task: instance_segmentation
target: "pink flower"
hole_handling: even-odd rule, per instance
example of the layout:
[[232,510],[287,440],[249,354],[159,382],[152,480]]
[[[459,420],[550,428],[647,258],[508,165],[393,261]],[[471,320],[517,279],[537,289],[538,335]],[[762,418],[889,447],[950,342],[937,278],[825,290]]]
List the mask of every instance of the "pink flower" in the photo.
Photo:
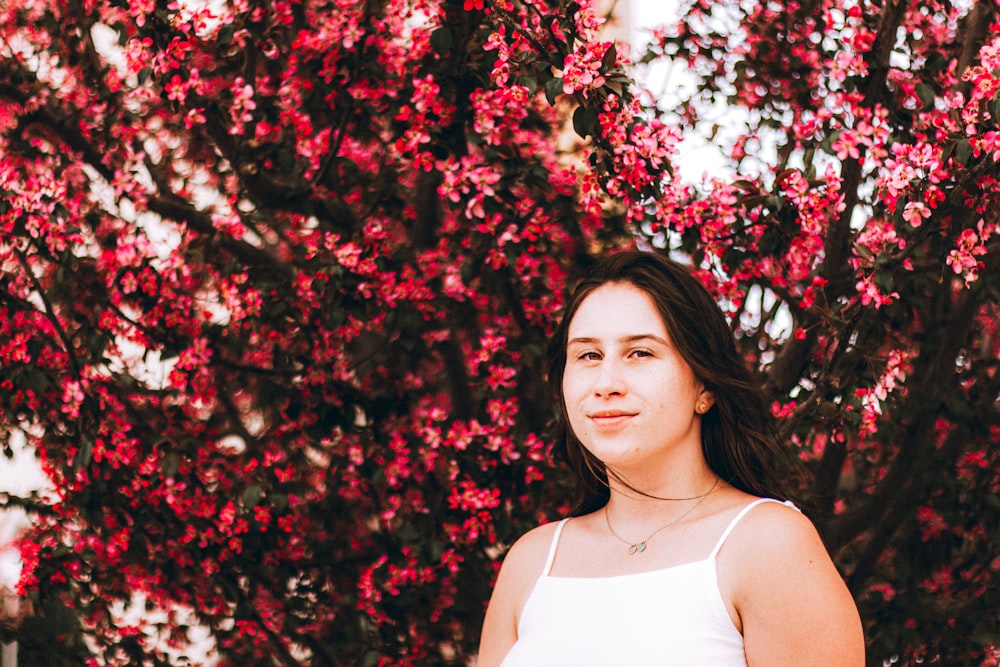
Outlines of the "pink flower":
[[608,48],[613,45],[609,42],[592,42],[585,44],[575,52],[567,55],[564,59],[562,78],[563,78],[563,91],[567,96],[580,91],[586,98],[589,91],[599,89],[605,85],[605,78],[601,70],[603,57]]
[[931,212],[927,206],[921,202],[908,202],[904,208],[903,217],[912,227],[917,228],[922,225],[924,218],[930,217]]
[[[962,275],[967,286],[978,278],[978,270],[981,266],[981,261],[976,258],[987,253],[984,241],[989,237],[989,233],[984,234],[985,238],[981,238],[977,231],[972,229],[964,229],[959,236],[957,247],[951,251],[946,259],[947,265],[951,267],[955,274]],[[983,232],[983,221],[979,221],[978,229]]]

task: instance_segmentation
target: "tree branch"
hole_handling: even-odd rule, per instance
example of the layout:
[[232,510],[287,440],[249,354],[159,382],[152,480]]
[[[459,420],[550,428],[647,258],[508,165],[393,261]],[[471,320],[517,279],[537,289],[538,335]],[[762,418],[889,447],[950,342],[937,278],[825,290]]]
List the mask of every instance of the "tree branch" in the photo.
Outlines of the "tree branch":
[[27,513],[41,516],[52,517],[59,515],[37,492],[30,493],[27,497],[15,495],[5,492],[0,492],[0,509],[22,509]]
[[[907,424],[899,439],[901,446],[888,471],[865,502],[854,510],[831,520],[827,528],[828,543],[832,551],[839,550],[870,526],[879,526],[878,518],[886,515],[905,493],[921,462],[926,466],[934,449],[937,408],[944,401],[940,388],[949,386],[948,380],[954,373],[955,358],[968,340],[979,303],[965,291],[958,296],[958,304],[949,312],[940,312],[938,319],[929,326],[922,353],[910,374],[912,381],[906,399],[912,408],[900,407],[898,413],[914,415],[913,420]],[[950,283],[946,282],[938,289],[938,301],[948,302],[950,293]]]

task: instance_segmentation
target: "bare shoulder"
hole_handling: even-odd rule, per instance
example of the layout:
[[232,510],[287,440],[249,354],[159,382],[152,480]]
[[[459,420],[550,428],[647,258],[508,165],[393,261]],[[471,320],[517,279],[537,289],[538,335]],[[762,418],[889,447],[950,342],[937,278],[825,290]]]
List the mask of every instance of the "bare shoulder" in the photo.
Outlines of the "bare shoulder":
[[538,526],[521,536],[508,551],[503,560],[495,591],[513,598],[518,613],[543,569],[557,529],[559,522],[553,522]]
[[478,660],[479,667],[486,667],[499,664],[517,638],[517,625],[520,613],[543,569],[559,523],[553,522],[536,527],[519,538],[504,557],[484,621]]
[[775,556],[787,556],[793,558],[817,550],[826,557],[827,552],[812,521],[799,510],[785,503],[771,502],[762,502],[750,509],[733,530],[728,542],[741,547],[738,551],[743,554],[758,554],[765,563]]
[[795,583],[790,579],[797,576],[808,578],[819,576],[835,579],[839,586],[842,581],[812,521],[797,509],[782,503],[767,502],[756,505],[746,513],[735,527],[724,545],[719,557],[721,567],[732,575],[730,580],[734,602],[748,602],[747,597],[759,590],[775,592],[773,585],[777,583],[784,589]]
[[544,564],[560,521],[555,521],[540,525],[524,534],[513,544],[504,558],[504,567],[508,567],[509,562],[514,567],[529,565],[537,559],[539,571]]
[[719,555],[720,586],[743,632],[748,661],[751,666],[784,665],[827,665],[851,667],[864,665],[864,643],[860,620],[853,599],[811,520],[794,508],[778,503],[761,503],[750,510],[735,527]]

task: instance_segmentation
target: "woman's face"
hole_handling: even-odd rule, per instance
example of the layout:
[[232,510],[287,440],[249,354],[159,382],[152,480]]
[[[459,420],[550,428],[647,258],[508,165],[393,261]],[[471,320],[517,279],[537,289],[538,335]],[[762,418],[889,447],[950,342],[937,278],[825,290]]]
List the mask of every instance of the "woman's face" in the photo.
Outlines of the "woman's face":
[[713,398],[677,351],[651,296],[643,290],[629,283],[616,282],[602,285],[585,297],[572,319],[568,328],[567,361],[562,380],[563,395],[572,432],[591,453],[607,465],[623,472],[628,468],[643,472],[644,466],[666,463],[679,451],[687,455],[701,451],[700,415],[712,405]]

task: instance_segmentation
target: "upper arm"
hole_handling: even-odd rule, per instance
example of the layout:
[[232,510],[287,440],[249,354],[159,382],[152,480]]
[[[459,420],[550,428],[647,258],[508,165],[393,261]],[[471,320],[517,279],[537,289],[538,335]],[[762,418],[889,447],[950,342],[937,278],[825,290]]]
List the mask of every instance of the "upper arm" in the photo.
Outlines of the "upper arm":
[[522,608],[543,568],[554,529],[554,523],[539,527],[522,536],[513,546],[504,559],[485,615],[476,667],[494,667],[500,664],[517,639],[517,622]]
[[732,586],[732,601],[742,622],[748,667],[794,666],[865,667],[863,631],[855,603],[813,525],[804,515],[779,505],[769,504],[751,511],[731,537],[723,552],[734,575]]

